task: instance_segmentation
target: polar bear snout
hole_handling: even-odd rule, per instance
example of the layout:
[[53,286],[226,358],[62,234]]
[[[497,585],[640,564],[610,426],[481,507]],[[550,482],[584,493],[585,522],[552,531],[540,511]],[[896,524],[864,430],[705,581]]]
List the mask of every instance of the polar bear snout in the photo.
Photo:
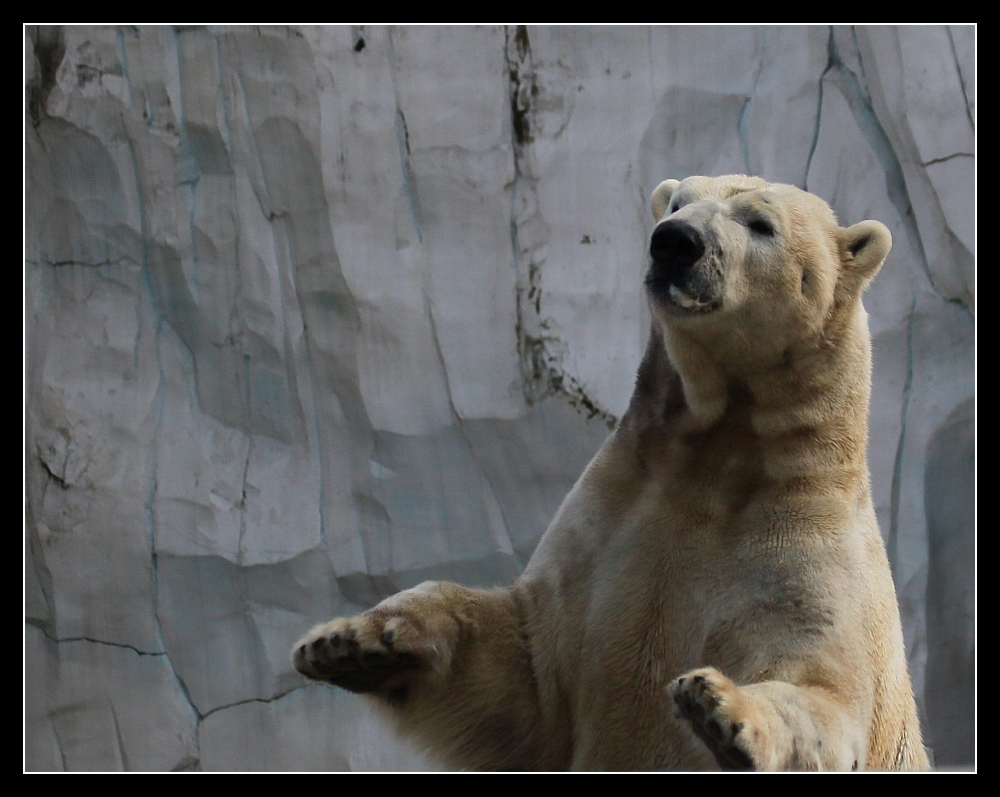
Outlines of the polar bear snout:
[[650,245],[650,255],[652,259],[651,272],[665,272],[663,276],[687,271],[697,263],[704,254],[706,247],[702,236],[698,229],[682,219],[670,219],[659,224],[652,234]]
[[706,239],[700,229],[686,220],[674,217],[661,222],[653,232],[649,249],[651,260],[644,282],[651,297],[667,307],[676,308],[685,313],[696,312],[708,312],[719,307],[718,285],[714,284],[712,269],[706,268]]

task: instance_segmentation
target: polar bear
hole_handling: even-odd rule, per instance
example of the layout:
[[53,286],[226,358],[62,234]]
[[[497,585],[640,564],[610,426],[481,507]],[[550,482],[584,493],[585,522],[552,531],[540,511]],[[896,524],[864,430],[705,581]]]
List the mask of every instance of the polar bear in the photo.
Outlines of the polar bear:
[[664,181],[651,196],[655,220],[645,284],[653,320],[628,411],[560,507],[521,578],[506,589],[480,590],[431,581],[396,595],[359,616],[317,626],[293,647],[294,665],[307,677],[371,696],[408,733],[452,767],[483,770],[920,769],[927,767],[907,666],[894,587],[872,505],[866,456],[871,344],[860,296],[890,250],[890,233],[875,220],[842,229],[824,201],[794,187],[733,174]]

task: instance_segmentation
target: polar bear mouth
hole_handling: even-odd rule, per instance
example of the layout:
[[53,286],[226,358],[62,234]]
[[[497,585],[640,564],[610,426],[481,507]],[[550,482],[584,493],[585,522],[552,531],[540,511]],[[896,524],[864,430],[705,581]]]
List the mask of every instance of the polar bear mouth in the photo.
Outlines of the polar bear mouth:
[[681,285],[676,281],[657,274],[655,270],[651,268],[645,280],[645,284],[648,292],[651,297],[669,308],[673,308],[686,314],[706,314],[717,310],[721,305],[721,301],[708,293],[699,291],[690,285]]
[[668,294],[673,303],[686,310],[704,313],[710,312],[718,307],[717,303],[709,298],[704,296],[692,296],[684,291],[676,285],[670,285]]

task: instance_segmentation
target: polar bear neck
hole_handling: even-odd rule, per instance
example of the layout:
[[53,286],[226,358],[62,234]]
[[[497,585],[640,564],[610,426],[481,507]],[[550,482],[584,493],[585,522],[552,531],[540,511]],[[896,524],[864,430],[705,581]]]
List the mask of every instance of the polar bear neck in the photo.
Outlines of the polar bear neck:
[[854,323],[839,331],[846,337],[836,346],[814,345],[753,369],[725,367],[696,346],[674,345],[668,334],[654,321],[631,401],[620,427],[621,438],[703,434],[735,414],[742,415],[757,436],[778,437],[806,429],[814,431],[818,446],[827,441],[854,465],[863,465],[865,458],[871,365],[870,344],[862,310]]

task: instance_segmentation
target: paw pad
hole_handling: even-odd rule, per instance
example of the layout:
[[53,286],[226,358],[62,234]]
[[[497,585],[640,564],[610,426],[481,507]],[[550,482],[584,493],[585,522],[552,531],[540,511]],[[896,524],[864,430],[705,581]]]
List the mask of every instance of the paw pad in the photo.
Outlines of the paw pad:
[[406,620],[397,616],[388,618],[374,613],[368,613],[352,619],[339,619],[315,628],[294,646],[292,658],[295,668],[306,677],[357,692],[368,692],[400,688],[401,678],[424,665],[422,659],[410,649],[400,649],[400,624]]

